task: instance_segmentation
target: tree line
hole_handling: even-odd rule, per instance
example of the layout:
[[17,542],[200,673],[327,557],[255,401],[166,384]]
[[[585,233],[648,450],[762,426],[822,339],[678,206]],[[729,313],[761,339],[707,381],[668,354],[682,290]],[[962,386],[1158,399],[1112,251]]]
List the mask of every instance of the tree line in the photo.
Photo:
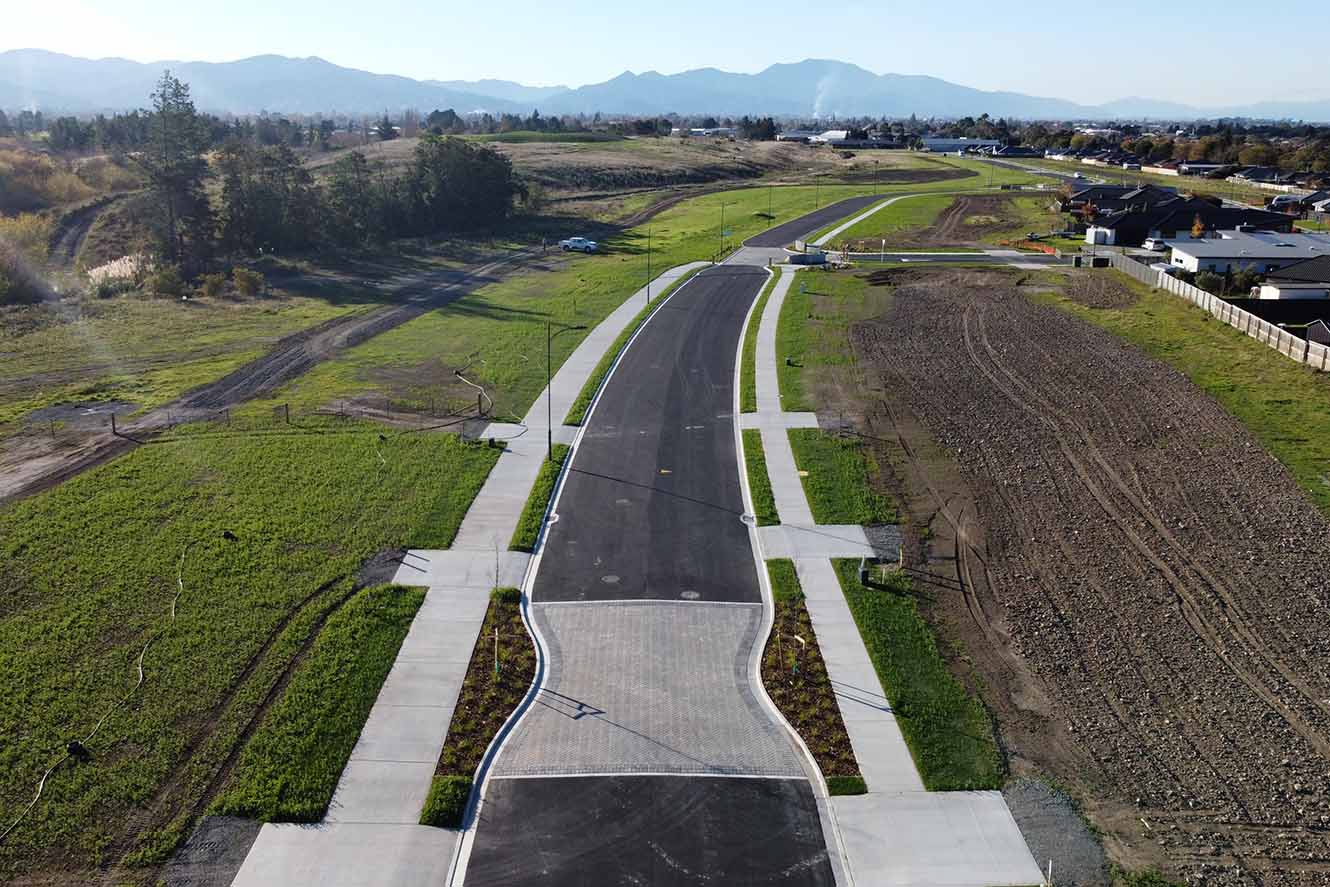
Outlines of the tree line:
[[[299,250],[318,246],[361,247],[404,236],[426,235],[491,227],[505,220],[524,191],[508,160],[493,150],[453,138],[429,134],[418,141],[412,161],[404,171],[391,173],[354,149],[337,158],[324,182],[315,179],[289,144],[269,145],[233,135],[214,150],[208,119],[195,110],[187,85],[166,72],[153,94],[144,144],[131,158],[142,167],[152,197],[149,223],[160,259],[191,274],[202,272],[217,253],[238,254]],[[214,177],[219,180],[218,197],[210,199],[207,184]]]

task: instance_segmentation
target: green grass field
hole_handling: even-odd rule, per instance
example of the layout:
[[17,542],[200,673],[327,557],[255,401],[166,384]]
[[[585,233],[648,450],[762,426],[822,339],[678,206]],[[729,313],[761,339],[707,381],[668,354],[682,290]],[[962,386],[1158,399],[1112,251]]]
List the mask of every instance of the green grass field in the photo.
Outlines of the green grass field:
[[762,289],[753,307],[742,344],[740,378],[740,398],[741,412],[756,412],[757,408],[756,375],[756,349],[757,337],[763,313],[769,300],[772,291],[783,273],[779,268],[775,272]]
[[[445,548],[500,452],[446,435],[407,435],[381,440],[378,425],[329,422],[321,426],[250,436],[190,432],[150,445],[0,511],[0,684],[0,736],[0,823],[18,818],[46,768],[59,759],[67,741],[87,736],[104,716],[105,722],[87,744],[91,760],[59,766],[33,811],[0,847],[0,871],[6,878],[54,864],[69,870],[116,862],[124,851],[160,852],[198,803],[251,720],[324,613],[351,590],[362,561],[393,546]],[[169,619],[182,553],[187,550],[176,621]],[[148,640],[142,689],[133,694],[137,658]],[[154,811],[149,817],[130,815],[141,806]]]
[[896,523],[900,519],[897,510],[890,498],[873,489],[869,480],[879,472],[874,458],[857,438],[840,438],[817,429],[800,428],[787,431],[796,461],[815,521],[820,524],[855,524],[862,525]]
[[1126,310],[1087,309],[1055,294],[1033,296],[1052,303],[1118,335],[1185,374],[1239,420],[1280,461],[1321,510],[1330,515],[1330,374],[1318,373],[1302,367],[1263,344],[1212,318],[1205,312],[1168,293],[1153,290],[1124,275],[1116,278],[1140,294],[1139,300]]
[[552,448],[552,460],[546,460],[542,464],[509,546],[510,550],[530,552],[534,550],[549,502],[553,494],[560,470],[570,451],[570,447],[563,444],[555,444]]
[[75,322],[52,322],[45,307],[5,308],[0,320],[0,426],[11,423],[33,410],[64,402],[126,400],[147,409],[165,404],[189,389],[214,380],[259,355],[265,346],[279,338],[357,308],[355,304],[303,297],[237,302],[224,299],[179,300],[124,296],[108,300],[85,300],[69,307],[81,316]]
[[782,304],[778,317],[775,341],[778,385],[782,410],[789,412],[815,410],[815,405],[805,385],[804,369],[809,343],[814,296],[811,288],[821,284],[821,276],[805,272],[796,276]]
[[216,799],[209,812],[268,821],[316,822],[323,818],[341,773],[424,596],[424,590],[386,586],[360,591],[330,617],[284,691],[242,751],[225,791]]
[[653,292],[650,305],[644,304],[642,309],[617,337],[602,357],[582,388],[564,420],[564,424],[577,426],[582,424],[601,385],[620,354],[634,334],[661,303],[666,298],[690,279],[699,269],[692,269],[657,293]]
[[776,525],[780,522],[767,469],[760,429],[743,429],[742,434],[746,471],[758,526]]
[[985,710],[947,669],[928,624],[920,614],[910,582],[901,574],[892,572],[875,581],[871,589],[858,582],[858,559],[839,559],[834,564],[848,605],[926,788],[931,791],[997,789],[1003,782],[1004,768]]
[[836,236],[836,242],[887,238],[889,247],[892,236],[902,231],[915,231],[932,225],[940,214],[955,201],[955,196],[950,194],[922,194],[916,197],[908,197],[894,202]]

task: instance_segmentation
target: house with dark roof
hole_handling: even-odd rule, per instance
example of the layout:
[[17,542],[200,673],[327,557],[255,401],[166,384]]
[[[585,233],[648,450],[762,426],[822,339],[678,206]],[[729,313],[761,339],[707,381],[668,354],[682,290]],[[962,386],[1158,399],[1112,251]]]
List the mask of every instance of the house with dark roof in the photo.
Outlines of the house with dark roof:
[[1326,346],[1330,346],[1330,327],[1325,320],[1317,320],[1310,323],[1306,329],[1306,333],[1305,337],[1308,341]]
[[1330,241],[1325,254],[1289,264],[1273,272],[1260,287],[1256,297],[1262,299],[1330,299]]
[[1062,210],[1078,216],[1082,215],[1087,204],[1094,205],[1097,217],[1133,206],[1150,206],[1163,200],[1177,198],[1177,192],[1173,188],[1154,185],[1136,186],[1102,185],[1092,185],[1075,190],[1062,203]]
[[1220,231],[1244,228],[1275,232],[1292,232],[1295,220],[1287,214],[1253,209],[1221,206],[1207,199],[1191,197],[1175,197],[1142,207],[1133,206],[1097,219],[1086,231],[1086,243],[1103,245],[1139,246],[1151,238],[1169,240],[1189,236],[1197,221],[1208,231]]

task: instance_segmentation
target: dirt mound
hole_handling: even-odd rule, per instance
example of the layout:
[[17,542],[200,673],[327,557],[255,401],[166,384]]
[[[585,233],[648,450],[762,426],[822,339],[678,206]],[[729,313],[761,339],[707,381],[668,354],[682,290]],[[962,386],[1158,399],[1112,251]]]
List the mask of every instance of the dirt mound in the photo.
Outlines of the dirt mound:
[[[1242,426],[1177,372],[1059,309],[1032,304],[1014,286],[978,286],[954,270],[896,300],[887,316],[852,327],[852,344],[869,386],[891,391],[928,430],[933,445],[959,467],[975,506],[947,495],[941,505],[958,527],[967,580],[947,604],[974,621],[968,637],[1009,752],[1053,772],[1083,795],[1117,860],[1143,866],[1157,862],[1199,884],[1321,885],[1330,866],[1330,646],[1324,629],[1330,594],[1323,567],[1330,544],[1330,523]],[[1038,676],[1034,686],[1017,678],[1023,668]]]

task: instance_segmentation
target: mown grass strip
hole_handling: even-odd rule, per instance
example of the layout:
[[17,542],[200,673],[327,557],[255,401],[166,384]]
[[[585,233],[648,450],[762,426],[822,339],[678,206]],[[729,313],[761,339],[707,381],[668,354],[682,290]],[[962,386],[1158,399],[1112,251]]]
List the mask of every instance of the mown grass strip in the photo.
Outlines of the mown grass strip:
[[791,602],[800,600],[803,596],[801,585],[792,559],[786,558],[767,559],[766,564],[773,595],[773,599],[777,602]]
[[863,781],[811,621],[793,562],[787,558],[766,561],[774,597],[774,622],[763,654],[762,678],[768,694],[786,719],[804,740],[831,788],[835,779],[836,788],[852,788],[846,779],[855,780],[861,788]]
[[823,524],[853,524],[866,525],[898,522],[898,511],[889,497],[875,490],[869,480],[877,475],[879,468],[874,457],[857,437],[840,438],[817,429],[804,428],[788,430],[796,464],[816,522]]
[[457,828],[461,826],[473,783],[469,776],[434,776],[420,819],[420,824],[444,828]]
[[534,550],[544,518],[548,506],[561,468],[570,451],[570,446],[562,444],[555,444],[552,449],[552,459],[543,462],[530,495],[522,513],[509,546],[510,550],[530,552]]
[[930,791],[996,789],[1002,785],[1004,767],[984,708],[947,669],[928,624],[920,614],[909,579],[899,573],[891,571],[866,588],[859,580],[859,559],[837,559],[834,564],[844,594],[878,676],[926,788]]
[[702,268],[696,268],[688,271],[668,286],[663,294],[656,295],[649,306],[645,306],[624,329],[607,350],[582,388],[564,420],[565,425],[580,426],[584,421],[597,392],[612,366],[631,338],[650,315],[664,300]]
[[789,412],[813,410],[813,405],[805,393],[803,368],[805,357],[811,343],[810,321],[813,316],[813,293],[809,292],[808,272],[796,276],[796,281],[787,293],[778,316],[776,339],[777,378],[782,410]]
[[757,337],[763,313],[770,296],[782,273],[781,269],[775,269],[774,273],[762,290],[753,308],[745,335],[741,354],[740,395],[741,412],[748,413],[757,411],[756,381],[755,376],[756,347]]
[[1140,296],[1128,309],[1090,309],[1056,294],[1032,294],[1030,298],[1055,305],[1122,338],[1185,374],[1192,382],[1215,399],[1238,420],[1287,468],[1295,480],[1322,511],[1330,516],[1330,374],[1311,371],[1173,295],[1147,287],[1122,273],[1114,277]]
[[768,473],[760,430],[756,429],[744,429],[742,433],[743,446],[747,475],[755,514],[758,526],[776,525],[780,522]]
[[360,591],[330,617],[278,701],[269,712],[241,754],[225,790],[215,801],[210,812],[267,821],[317,822],[323,818],[339,778],[423,598],[424,590],[385,586]]

